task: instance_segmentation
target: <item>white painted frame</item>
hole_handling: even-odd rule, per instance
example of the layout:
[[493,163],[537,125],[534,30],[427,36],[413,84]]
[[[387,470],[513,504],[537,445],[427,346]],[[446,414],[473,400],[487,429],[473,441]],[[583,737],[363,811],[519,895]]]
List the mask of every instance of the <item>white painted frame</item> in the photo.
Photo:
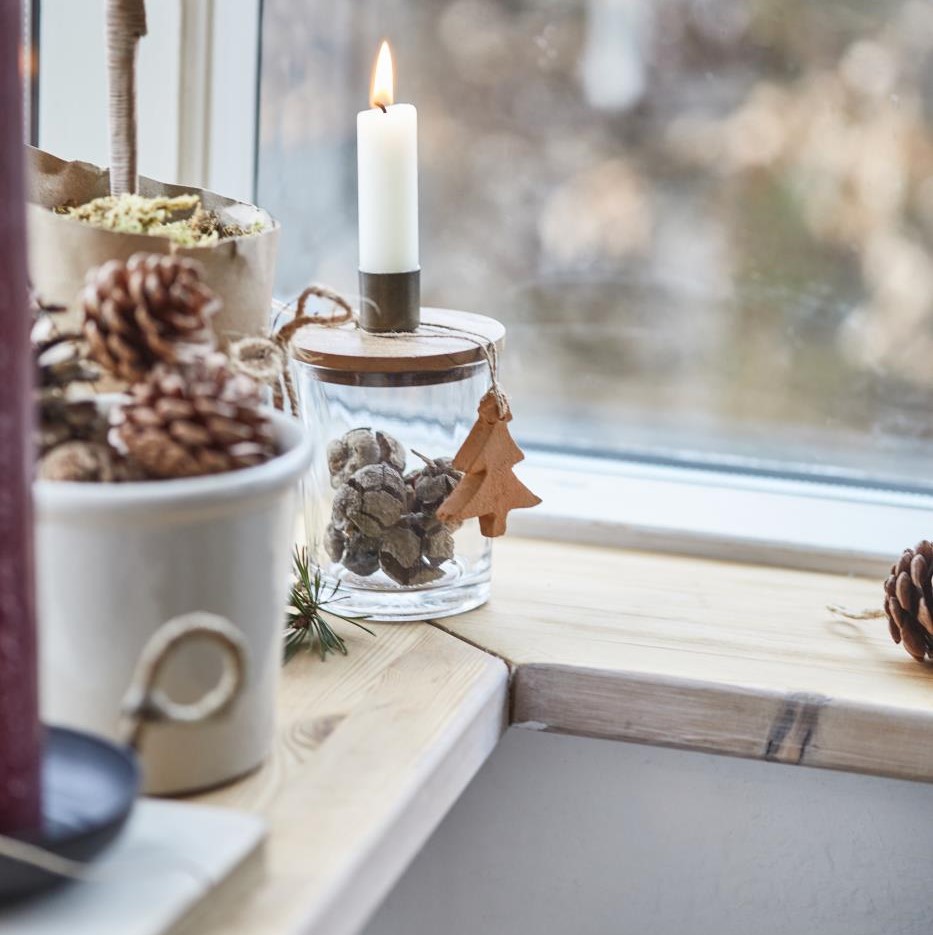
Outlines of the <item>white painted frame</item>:
[[[195,185],[251,201],[254,191],[261,0],[149,0],[147,7],[148,35],[141,41],[138,66],[140,173],[164,181]],[[40,0],[40,29],[39,146],[67,159],[79,159],[103,165],[108,164],[105,49],[105,0]]]
[[[538,509],[512,514],[511,528],[520,534],[671,551],[835,571],[877,574],[902,548],[933,532],[933,497],[817,482],[793,481],[731,473],[532,452],[521,473],[545,501]],[[160,179],[200,185],[247,201],[255,197],[261,0],[149,0],[149,32],[140,51],[140,171]],[[41,0],[42,78],[40,88],[40,145],[66,157],[107,163],[103,38],[103,0]]]

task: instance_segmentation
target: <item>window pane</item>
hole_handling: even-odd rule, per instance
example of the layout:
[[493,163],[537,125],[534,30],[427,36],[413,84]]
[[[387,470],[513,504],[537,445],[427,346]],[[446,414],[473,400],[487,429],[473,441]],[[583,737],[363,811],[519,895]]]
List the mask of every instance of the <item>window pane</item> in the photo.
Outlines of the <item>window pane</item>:
[[586,450],[702,459],[926,487],[933,440],[933,6],[926,0],[550,0],[265,0],[258,198],[285,222],[280,277],[282,294],[295,293],[308,279],[321,279],[350,292],[356,291],[355,113],[366,106],[371,60],[382,35],[394,44],[402,99],[419,107],[423,287],[426,303],[488,312],[510,327],[507,379],[523,440]]

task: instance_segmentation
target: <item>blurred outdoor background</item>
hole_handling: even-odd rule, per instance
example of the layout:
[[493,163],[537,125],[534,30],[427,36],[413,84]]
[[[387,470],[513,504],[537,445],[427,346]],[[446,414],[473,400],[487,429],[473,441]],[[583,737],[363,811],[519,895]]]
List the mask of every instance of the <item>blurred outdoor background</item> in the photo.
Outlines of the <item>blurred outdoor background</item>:
[[424,302],[483,312],[502,318],[510,329],[506,376],[521,440],[556,447],[829,474],[929,489],[933,431],[933,3],[927,0],[321,0],[264,0],[258,200],[285,223],[278,284],[285,298],[311,280],[322,280],[350,293],[357,291],[355,116],[367,103],[371,64],[382,36],[393,44],[399,80],[397,100],[416,104],[420,120],[421,245]]

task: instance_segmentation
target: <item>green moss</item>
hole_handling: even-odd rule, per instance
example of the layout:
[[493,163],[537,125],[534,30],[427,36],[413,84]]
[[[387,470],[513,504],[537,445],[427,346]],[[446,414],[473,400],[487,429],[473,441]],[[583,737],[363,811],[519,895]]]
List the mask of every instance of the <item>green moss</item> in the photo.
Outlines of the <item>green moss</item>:
[[167,237],[178,245],[189,247],[210,245],[224,239],[259,233],[264,227],[260,220],[248,228],[223,224],[217,215],[203,207],[197,195],[146,197],[134,194],[124,194],[117,196],[105,196],[78,206],[63,205],[56,208],[56,212],[99,228],[117,232]]

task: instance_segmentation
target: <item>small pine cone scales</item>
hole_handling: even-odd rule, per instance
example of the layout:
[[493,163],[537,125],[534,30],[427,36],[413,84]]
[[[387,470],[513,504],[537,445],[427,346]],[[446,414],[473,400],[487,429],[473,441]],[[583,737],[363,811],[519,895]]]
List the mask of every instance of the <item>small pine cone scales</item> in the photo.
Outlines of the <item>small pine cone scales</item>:
[[89,272],[81,300],[84,316],[84,330],[91,356],[111,374],[130,383],[143,380],[155,364],[180,362],[190,348],[209,349],[215,341],[210,321],[221,305],[201,279],[200,266],[189,259],[162,254],[135,254],[126,263],[111,261]]
[[57,446],[73,440],[86,440],[103,441],[106,435],[106,423],[92,398],[73,395],[72,389],[97,381],[98,374],[83,361],[75,335],[54,333],[40,334],[34,329],[32,344],[36,373],[35,396],[38,408],[37,437],[39,452],[43,456]]
[[[31,342],[35,373],[34,395],[37,407],[36,438],[39,455],[44,460],[53,450],[70,443],[103,444],[106,440],[107,424],[94,399],[88,396],[89,386],[98,380],[100,374],[84,360],[83,340],[80,334],[60,331],[56,319],[66,311],[65,307],[45,304],[35,295],[31,295],[30,311],[33,322]],[[88,472],[82,468],[82,478]]]
[[884,584],[884,609],[887,616],[890,632],[895,643],[902,643],[907,652],[916,660],[923,661],[927,656],[933,661],[933,544],[925,540],[912,549],[907,549],[892,567],[891,572]]
[[111,442],[138,464],[148,477],[166,479],[214,474],[257,465],[273,458],[277,454],[271,424],[261,409],[262,396],[259,386],[248,377],[231,371],[223,354],[213,354],[181,368],[156,367],[147,379],[133,386],[130,400],[114,412]]

